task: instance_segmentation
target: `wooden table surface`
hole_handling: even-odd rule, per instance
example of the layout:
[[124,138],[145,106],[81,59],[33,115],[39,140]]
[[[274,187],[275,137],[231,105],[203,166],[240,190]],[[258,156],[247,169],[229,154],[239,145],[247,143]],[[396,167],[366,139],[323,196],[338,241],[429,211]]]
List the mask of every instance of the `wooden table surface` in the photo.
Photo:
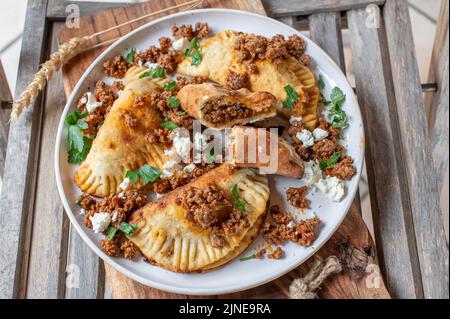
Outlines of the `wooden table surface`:
[[[445,240],[439,201],[440,178],[436,168],[442,169],[448,161],[448,150],[444,151],[442,145],[448,145],[448,121],[443,121],[441,116],[448,115],[448,80],[445,76],[445,65],[448,73],[448,0],[443,1],[447,19],[447,29],[438,31],[440,41],[436,45],[443,53],[432,56],[444,68],[437,68],[429,78],[440,82],[437,92],[431,94],[425,111],[406,0],[321,0],[287,1],[263,0],[263,7],[267,14],[301,30],[309,29],[311,38],[325,50],[344,71],[350,67],[344,65],[341,29],[349,29],[357,95],[363,116],[366,138],[366,160],[375,233],[376,250],[384,280],[391,296],[398,298],[448,298],[448,248]],[[0,202],[0,239],[3,244],[0,248],[0,298],[110,298],[115,288],[105,284],[105,267],[71,228],[56,190],[53,162],[53,151],[57,127],[66,98],[63,88],[71,87],[59,71],[49,83],[45,91],[24,113],[21,118],[9,125],[8,143],[4,159],[3,185]],[[66,6],[74,2],[54,0],[29,0],[16,91],[16,96],[25,88],[38,68],[58,46],[57,38],[67,16]],[[81,15],[90,15],[113,8],[120,8],[125,4],[77,2]],[[358,200],[348,215],[360,221]],[[325,290],[321,297],[344,297],[345,293],[337,293]],[[282,288],[276,297],[286,297],[285,284],[281,284]],[[358,222],[350,218],[349,227],[359,227]],[[77,270],[84,275],[74,281]],[[144,296],[157,297],[166,295],[156,293]],[[0,113],[3,127],[8,127]],[[252,0],[246,5],[255,5]]]

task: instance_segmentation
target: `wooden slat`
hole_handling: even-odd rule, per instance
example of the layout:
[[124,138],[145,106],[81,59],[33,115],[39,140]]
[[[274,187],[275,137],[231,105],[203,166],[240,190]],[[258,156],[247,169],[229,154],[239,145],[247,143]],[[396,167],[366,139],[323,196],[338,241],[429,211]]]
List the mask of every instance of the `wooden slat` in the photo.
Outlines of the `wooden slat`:
[[431,139],[434,164],[435,165],[438,188],[442,187],[449,160],[449,79],[449,9],[449,0],[443,0],[441,6],[430,65],[430,70],[428,78],[428,83],[438,83],[438,91],[425,95],[425,105],[427,113],[429,135]]
[[392,81],[395,93],[397,109],[400,147],[397,151],[402,155],[403,161],[399,164],[404,166],[406,173],[401,187],[409,191],[408,198],[411,207],[412,216],[406,215],[407,222],[406,227],[414,230],[425,298],[449,298],[449,277],[448,250],[446,243],[439,199],[439,194],[427,129],[427,122],[420,87],[420,82],[417,62],[414,50],[414,45],[407,2],[402,0],[391,0],[386,2],[383,8],[390,62],[392,71]]
[[334,60],[341,70],[345,71],[345,62],[342,43],[341,22],[341,18],[340,13],[336,12],[330,13],[322,13],[314,14],[309,17],[310,38],[317,44]]
[[11,101],[12,99],[11,91],[10,91],[6,75],[4,71],[3,66],[0,59],[0,181],[2,178],[5,159],[6,151],[9,129],[9,124],[10,110],[6,109],[6,101]]
[[70,12],[66,11],[68,5],[74,4],[78,6],[81,17],[82,16],[90,15],[110,9],[119,8],[130,4],[126,2],[107,2],[85,1],[78,1],[56,0],[48,0],[48,5],[46,14],[48,19],[53,20],[60,20],[65,19]]
[[[362,112],[366,137],[366,166],[368,177],[376,242],[383,270],[389,290],[394,297],[403,298],[412,298],[422,296],[421,280],[415,281],[415,277],[420,277],[418,263],[412,230],[405,225],[404,211],[409,209],[408,199],[401,184],[402,167],[397,165],[399,144],[394,115],[395,103],[392,84],[389,77],[390,67],[386,60],[388,55],[385,45],[385,34],[383,29],[369,28],[365,27],[366,13],[364,9],[348,11],[348,18],[351,41],[357,98]],[[415,258],[412,262],[411,257]]]
[[[283,16],[276,19],[291,26],[296,29],[300,31],[304,31],[308,30],[309,32],[309,16]],[[348,29],[347,18],[346,14],[340,13],[341,17],[340,22],[341,26],[341,30],[343,30]]]
[[[27,270],[29,238],[33,208],[36,171],[36,152],[40,137],[40,124],[43,111],[40,98],[24,111],[20,119],[12,122],[10,126],[8,148],[7,148],[0,204],[0,259],[0,298],[10,298],[24,295],[23,288]],[[17,94],[23,91],[37,69],[42,59],[46,43],[46,23],[45,16],[47,0],[30,0],[28,4],[25,23],[16,89]]]
[[[57,125],[66,101],[63,89],[61,72],[57,72],[47,86],[42,128],[39,157],[35,161],[39,163],[37,169],[38,173],[36,186],[30,254],[28,270],[28,282],[26,294],[27,298],[60,298],[64,296],[67,249],[69,222],[58,194],[54,172],[54,142],[57,131]],[[56,36],[61,25],[54,24],[51,31],[51,52],[57,51],[58,47]]]
[[92,251],[78,234],[75,229],[71,226],[68,254],[67,268],[68,272],[67,276],[75,276],[76,284],[66,286],[65,298],[70,299],[100,299],[104,297],[105,287],[105,273],[103,263],[97,255]]
[[307,15],[317,13],[340,11],[344,11],[357,8],[364,8],[370,4],[383,5],[385,1],[383,0],[300,0],[285,0],[281,1],[277,0],[261,0],[269,16],[274,17],[297,15]]

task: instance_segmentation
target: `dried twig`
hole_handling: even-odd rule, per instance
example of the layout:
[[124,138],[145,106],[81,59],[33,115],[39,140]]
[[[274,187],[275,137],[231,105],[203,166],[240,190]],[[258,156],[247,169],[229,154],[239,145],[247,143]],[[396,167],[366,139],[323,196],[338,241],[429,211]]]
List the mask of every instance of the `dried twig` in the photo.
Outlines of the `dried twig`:
[[16,99],[13,103],[11,115],[11,119],[17,119],[25,108],[29,106],[29,104],[35,100],[40,91],[44,89],[47,83],[52,77],[54,72],[56,72],[72,58],[84,51],[109,44],[118,39],[113,39],[94,45],[90,44],[91,39],[130,24],[160,14],[176,9],[190,5],[190,7],[183,9],[183,11],[192,9],[203,4],[205,0],[193,0],[144,15],[113,27],[95,33],[87,36],[73,38],[60,46],[59,50],[51,55],[49,60],[42,64],[38,72],[33,76],[33,80],[27,87],[24,92],[20,93],[20,98]]

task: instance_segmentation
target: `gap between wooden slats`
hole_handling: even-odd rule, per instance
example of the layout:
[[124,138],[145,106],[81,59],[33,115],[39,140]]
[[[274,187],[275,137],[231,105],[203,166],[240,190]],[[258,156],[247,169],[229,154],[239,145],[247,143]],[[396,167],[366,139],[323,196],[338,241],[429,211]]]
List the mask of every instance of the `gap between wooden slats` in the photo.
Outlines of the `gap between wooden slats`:
[[390,67],[387,61],[387,53],[385,47],[385,37],[382,29],[372,28],[367,28],[365,24],[367,15],[364,9],[360,9],[347,12],[350,34],[357,96],[363,117],[366,139],[366,166],[370,191],[376,243],[380,259],[380,263],[390,292],[396,298],[413,298],[422,296],[422,290],[414,240],[414,236],[405,221],[405,212],[410,210],[407,196],[405,196],[401,178],[404,174],[398,161],[399,151],[398,134],[396,130],[396,118],[391,109],[395,109],[395,101],[392,84],[390,80]]
[[[9,133],[0,203],[0,262],[0,298],[16,298],[25,296],[26,277],[28,262],[31,227],[31,222],[33,211],[36,177],[37,155],[40,138],[41,119],[43,112],[41,96],[27,108],[19,119],[11,123]],[[37,0],[28,2],[19,66],[16,89],[16,95],[23,91],[34,73],[43,59],[46,48],[46,26],[45,15],[47,4],[47,0]]]
[[408,198],[411,205],[411,216],[404,216],[408,219],[407,228],[414,230],[425,298],[449,298],[449,276],[448,249],[445,238],[435,169],[433,164],[432,151],[428,137],[427,122],[420,87],[420,81],[416,57],[413,49],[414,45],[407,2],[402,0],[390,0],[385,3],[382,13],[384,17],[389,55],[392,72],[392,81],[395,93],[396,107],[397,116],[401,147],[398,151],[401,152],[405,174],[402,187],[408,192]]

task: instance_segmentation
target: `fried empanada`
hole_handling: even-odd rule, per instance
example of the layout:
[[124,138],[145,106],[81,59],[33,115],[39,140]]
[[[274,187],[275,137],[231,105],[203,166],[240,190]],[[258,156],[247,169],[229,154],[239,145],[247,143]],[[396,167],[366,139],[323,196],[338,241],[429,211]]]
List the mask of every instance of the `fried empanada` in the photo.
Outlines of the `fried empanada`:
[[[129,223],[137,224],[137,228],[129,238],[149,261],[169,270],[177,272],[195,272],[208,270],[222,265],[233,259],[245,249],[258,234],[261,222],[265,214],[269,197],[268,181],[266,177],[259,175],[248,169],[236,169],[227,163],[202,176],[193,182],[182,187],[178,188],[156,201],[148,204],[131,215]],[[213,233],[191,222],[186,216],[188,210],[177,204],[177,199],[180,194],[187,191],[190,187],[202,188],[212,183],[218,186],[228,198],[232,198],[231,190],[235,184],[240,191],[240,198],[245,202],[246,210],[244,214],[248,222],[248,228],[235,235],[225,236],[226,244],[222,248],[213,247]]]
[[234,126],[227,138],[228,155],[232,158],[226,159],[237,167],[255,168],[259,168],[262,173],[282,175],[294,178],[302,178],[304,170],[303,162],[291,144],[277,134],[263,128],[239,126]]
[[246,124],[272,117],[276,115],[276,108],[277,100],[271,93],[265,92],[251,92],[247,89],[233,90],[228,89],[220,85],[211,83],[204,83],[195,85],[187,85],[180,90],[177,96],[181,103],[182,108],[192,117],[200,121],[204,126],[217,129],[230,128],[237,124]]
[[141,67],[131,67],[124,79],[127,84],[107,115],[94,140],[90,151],[85,161],[81,164],[74,177],[74,181],[82,191],[98,197],[103,197],[113,193],[118,193],[122,190],[118,187],[123,180],[127,171],[136,169],[145,164],[149,164],[154,167],[161,168],[165,162],[164,149],[162,145],[148,143],[144,135],[153,129],[158,128],[163,120],[158,110],[151,107],[139,107],[133,106],[137,96],[145,97],[152,93],[161,91],[164,84],[167,80],[148,77],[139,78],[139,75],[149,70]]
[[[319,115],[318,106],[318,90],[314,76],[310,69],[299,62],[295,58],[291,57],[278,64],[265,60],[256,60],[254,64],[257,68],[257,72],[250,72],[247,65],[239,61],[238,52],[235,48],[235,43],[239,34],[232,31],[228,30],[218,34],[215,36],[204,41],[200,46],[200,50],[202,54],[202,62],[198,65],[191,65],[191,57],[185,57],[183,61],[177,66],[177,72],[193,76],[203,76],[221,84],[225,85],[227,81],[227,72],[230,70],[238,74],[247,73],[249,77],[249,89],[254,92],[265,91],[272,93],[278,99],[277,108],[280,113],[286,116],[294,115],[303,117],[303,121],[310,130],[316,127]],[[286,100],[287,96],[285,88],[288,84],[295,90],[299,97],[299,103],[295,103],[292,109],[284,108],[282,102]]]

